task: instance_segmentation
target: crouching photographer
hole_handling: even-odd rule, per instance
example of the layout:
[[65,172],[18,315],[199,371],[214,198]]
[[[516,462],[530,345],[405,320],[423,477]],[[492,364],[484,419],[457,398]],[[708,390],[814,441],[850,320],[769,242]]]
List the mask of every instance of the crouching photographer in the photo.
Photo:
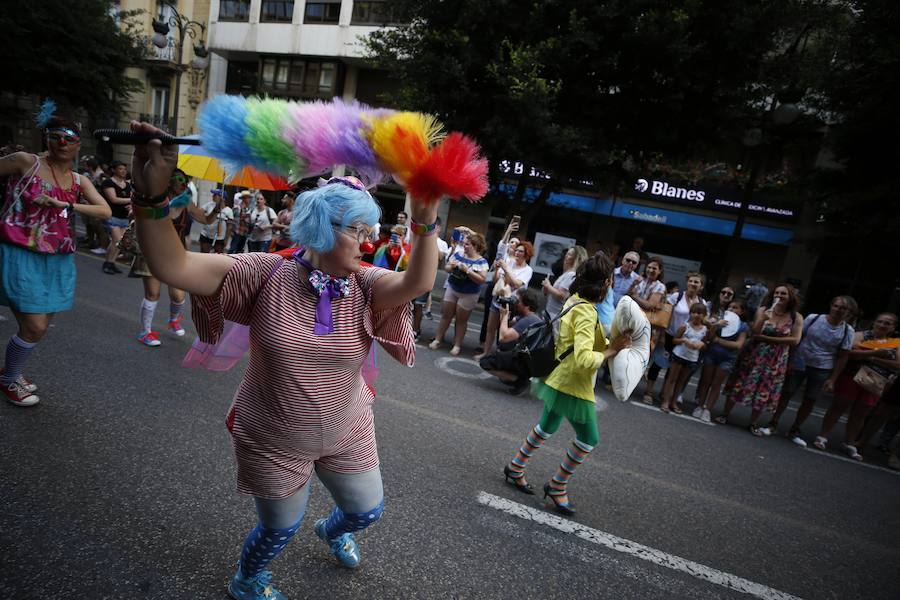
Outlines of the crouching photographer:
[[497,301],[500,306],[499,317],[499,338],[496,351],[479,360],[481,368],[497,377],[503,382],[510,386],[510,393],[519,394],[528,388],[529,376],[516,356],[515,347],[521,335],[531,326],[542,321],[537,312],[540,307],[541,296],[536,290],[525,288],[517,290],[512,296],[498,298]]

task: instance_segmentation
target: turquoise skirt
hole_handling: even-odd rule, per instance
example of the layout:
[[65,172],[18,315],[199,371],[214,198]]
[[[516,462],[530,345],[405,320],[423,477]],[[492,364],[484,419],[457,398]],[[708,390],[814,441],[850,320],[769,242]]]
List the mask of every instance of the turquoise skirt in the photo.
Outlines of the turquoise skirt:
[[0,305],[7,306],[20,312],[43,314],[54,313],[71,309],[74,303],[76,276],[73,253],[59,254],[44,254],[30,251],[21,247],[5,243],[0,243]]
[[560,391],[548,385],[541,379],[535,379],[532,384],[532,393],[543,402],[546,410],[566,417],[570,422],[582,424],[593,423],[597,421],[595,403],[571,395]]

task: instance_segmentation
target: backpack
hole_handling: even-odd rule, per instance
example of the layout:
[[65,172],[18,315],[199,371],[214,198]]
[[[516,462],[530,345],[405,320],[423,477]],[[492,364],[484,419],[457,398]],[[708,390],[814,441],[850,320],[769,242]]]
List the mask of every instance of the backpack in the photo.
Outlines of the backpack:
[[570,346],[557,359],[555,355],[555,344],[554,323],[559,320],[577,304],[591,304],[583,301],[571,304],[552,319],[548,319],[546,313],[542,322],[529,326],[520,336],[513,351],[516,359],[529,377],[546,377],[566,358],[574,351],[574,345]]

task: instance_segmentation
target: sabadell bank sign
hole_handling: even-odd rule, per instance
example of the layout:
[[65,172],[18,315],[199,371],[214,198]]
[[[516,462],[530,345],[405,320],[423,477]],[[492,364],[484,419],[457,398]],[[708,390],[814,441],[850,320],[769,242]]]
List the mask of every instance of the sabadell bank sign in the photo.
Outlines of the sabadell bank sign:
[[[706,185],[689,185],[656,178],[639,178],[635,181],[633,196],[654,200],[688,205],[709,210],[736,213],[740,210],[744,191],[740,189]],[[795,202],[780,201],[774,202],[763,192],[754,192],[749,208],[749,215],[760,216],[783,220],[795,220],[798,212]]]

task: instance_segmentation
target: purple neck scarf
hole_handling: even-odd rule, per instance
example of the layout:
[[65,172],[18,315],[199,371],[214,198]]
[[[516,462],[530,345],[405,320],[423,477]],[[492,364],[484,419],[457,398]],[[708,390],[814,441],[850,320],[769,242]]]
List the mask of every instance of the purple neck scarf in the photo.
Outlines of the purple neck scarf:
[[332,300],[348,296],[350,292],[350,283],[348,277],[339,278],[326,274],[313,266],[310,262],[303,258],[306,249],[300,248],[293,256],[295,261],[309,272],[308,278],[311,285],[318,295],[316,310],[316,320],[313,333],[318,336],[327,335],[334,332],[334,328],[332,312]]

